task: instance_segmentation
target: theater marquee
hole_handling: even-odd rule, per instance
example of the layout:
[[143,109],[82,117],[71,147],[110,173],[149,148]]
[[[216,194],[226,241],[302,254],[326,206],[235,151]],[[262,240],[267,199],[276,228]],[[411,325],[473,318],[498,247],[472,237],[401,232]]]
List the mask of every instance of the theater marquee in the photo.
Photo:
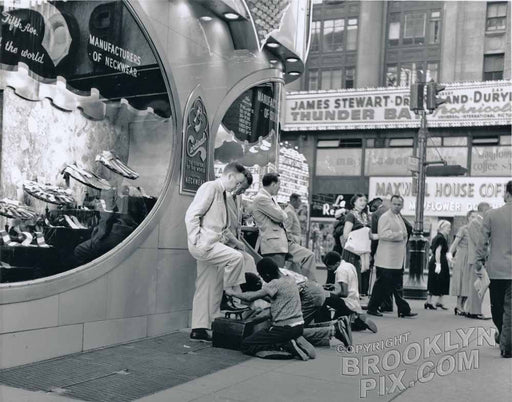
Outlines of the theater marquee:
[[[284,112],[284,130],[327,130],[391,128],[419,128],[420,120],[409,108],[409,89],[404,87],[394,88],[385,88],[329,91],[291,92],[287,94]],[[434,127],[481,126],[508,125],[512,118],[512,83],[508,81],[486,81],[488,82],[447,84],[441,95],[448,100],[429,116],[429,126]]]

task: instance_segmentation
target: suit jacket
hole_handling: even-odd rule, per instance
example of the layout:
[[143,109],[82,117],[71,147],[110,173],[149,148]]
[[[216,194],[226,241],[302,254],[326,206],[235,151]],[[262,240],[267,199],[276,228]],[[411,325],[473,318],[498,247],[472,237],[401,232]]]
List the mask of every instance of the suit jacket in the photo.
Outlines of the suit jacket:
[[301,243],[301,227],[299,219],[295,209],[292,205],[287,205],[284,211],[285,211],[287,215],[287,219],[285,220],[284,224],[289,240],[294,242],[300,245]]
[[261,239],[260,254],[284,253],[288,253],[288,241],[286,231],[284,228],[284,223],[288,216],[272,198],[268,192],[262,188],[255,197],[253,201],[253,215],[255,222],[259,229]]
[[407,229],[402,217],[400,215],[396,216],[391,210],[388,210],[378,219],[378,232],[379,240],[375,257],[375,266],[383,268],[394,269],[402,269],[406,258]]
[[484,263],[488,252],[487,244],[490,244],[489,258],[486,265],[486,268],[490,279],[512,279],[512,203],[508,203],[500,208],[490,211],[485,215],[482,226],[482,235],[477,246],[476,253],[477,261]]
[[187,230],[188,242],[189,251],[192,248],[202,250],[210,250],[216,242],[227,242],[230,233],[227,229],[228,223],[227,207],[223,197],[224,189],[219,179],[216,180],[207,182],[200,186],[192,202],[187,210],[185,217],[185,222]]
[[468,265],[474,265],[477,261],[477,248],[482,240],[483,236],[483,219],[479,214],[476,218],[471,221],[468,225]]

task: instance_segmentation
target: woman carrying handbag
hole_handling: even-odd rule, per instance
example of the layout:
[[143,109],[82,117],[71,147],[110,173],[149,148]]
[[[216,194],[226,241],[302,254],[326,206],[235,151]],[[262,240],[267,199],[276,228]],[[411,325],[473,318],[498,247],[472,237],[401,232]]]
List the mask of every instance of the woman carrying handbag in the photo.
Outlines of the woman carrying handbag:
[[359,291],[361,295],[367,295],[368,290],[371,243],[369,235],[370,231],[368,215],[366,211],[367,203],[367,198],[364,194],[358,193],[353,196],[350,202],[353,208],[352,210],[348,212],[345,218],[345,222],[341,241],[344,248],[343,250],[342,259],[354,265],[356,269],[358,277]]
[[[428,279],[427,288],[429,293],[424,308],[436,310],[438,307],[444,310],[447,310],[443,303],[443,296],[449,294],[450,282],[450,271],[447,258],[448,248],[448,239],[451,229],[451,222],[444,220],[440,220],[438,224],[438,232],[432,241],[431,249],[433,253],[428,266]],[[433,299],[434,295],[437,298],[435,305]]]

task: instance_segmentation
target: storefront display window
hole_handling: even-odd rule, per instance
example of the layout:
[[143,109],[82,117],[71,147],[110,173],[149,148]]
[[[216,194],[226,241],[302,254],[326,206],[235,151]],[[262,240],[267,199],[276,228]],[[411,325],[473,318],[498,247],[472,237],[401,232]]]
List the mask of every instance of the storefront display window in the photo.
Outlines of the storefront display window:
[[352,149],[350,148],[331,148],[329,149],[317,149],[316,168],[316,175],[321,176],[358,176],[361,174],[362,150],[357,148]]
[[365,175],[370,176],[403,175],[408,174],[407,165],[409,157],[413,155],[413,149],[412,148],[380,148],[366,149],[365,154]]
[[163,189],[171,160],[173,125],[170,100],[161,65],[152,45],[124,1],[56,1],[51,3],[43,2],[15,2],[11,7],[1,6],[0,69],[0,131],[0,220],[2,232],[0,242],[1,282],[20,281],[53,275],[88,263],[110,251],[132,234],[143,221],[155,204]]
[[510,177],[512,170],[512,147],[510,146],[472,146],[471,172],[471,176],[506,176]]

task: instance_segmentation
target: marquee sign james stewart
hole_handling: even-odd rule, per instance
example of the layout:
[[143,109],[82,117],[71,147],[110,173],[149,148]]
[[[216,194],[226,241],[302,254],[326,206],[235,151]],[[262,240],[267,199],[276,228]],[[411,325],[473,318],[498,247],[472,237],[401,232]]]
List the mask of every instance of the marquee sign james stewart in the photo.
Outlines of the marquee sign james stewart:
[[[386,88],[328,91],[292,92],[287,94],[284,115],[284,130],[310,130],[396,128],[419,127],[420,119],[409,108],[409,89],[404,87]],[[447,84],[445,89],[440,95],[448,100],[429,116],[429,126],[434,127],[478,126],[509,125],[512,118],[512,83],[508,81],[489,81],[476,83],[459,83]]]

